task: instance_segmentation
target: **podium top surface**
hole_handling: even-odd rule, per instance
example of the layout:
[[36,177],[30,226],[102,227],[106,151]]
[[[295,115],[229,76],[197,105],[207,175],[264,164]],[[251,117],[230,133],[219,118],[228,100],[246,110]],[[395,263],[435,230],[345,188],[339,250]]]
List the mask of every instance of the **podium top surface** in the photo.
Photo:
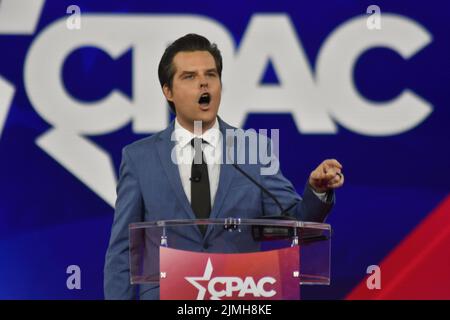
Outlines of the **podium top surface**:
[[141,222],[135,223],[131,223],[128,228],[132,229],[151,228],[153,227],[158,228],[197,225],[224,225],[247,226],[267,226],[295,228],[300,228],[322,230],[331,230],[331,226],[329,224],[303,221],[287,219],[288,220],[271,218],[253,219],[229,218],[223,218],[221,219],[185,219],[163,220]]

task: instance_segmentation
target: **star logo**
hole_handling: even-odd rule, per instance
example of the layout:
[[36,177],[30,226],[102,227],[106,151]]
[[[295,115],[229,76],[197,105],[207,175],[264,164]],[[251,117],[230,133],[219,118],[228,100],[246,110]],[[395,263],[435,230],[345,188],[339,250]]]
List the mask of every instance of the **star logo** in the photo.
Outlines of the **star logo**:
[[206,289],[205,287],[198,283],[198,281],[210,281],[213,270],[213,268],[210,257],[208,260],[203,276],[199,277],[185,277],[186,280],[191,284],[198,289],[198,294],[196,299],[199,300],[204,300]]

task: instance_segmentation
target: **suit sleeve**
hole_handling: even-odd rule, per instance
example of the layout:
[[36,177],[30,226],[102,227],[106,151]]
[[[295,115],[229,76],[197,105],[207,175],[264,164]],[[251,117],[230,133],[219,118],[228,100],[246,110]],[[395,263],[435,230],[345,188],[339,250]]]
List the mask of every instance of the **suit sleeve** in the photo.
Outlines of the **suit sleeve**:
[[134,299],[137,297],[136,292],[136,286],[131,286],[130,281],[129,252],[129,232],[128,227],[130,223],[142,221],[144,205],[137,176],[134,170],[132,162],[125,147],[122,153],[122,160],[119,173],[119,181],[117,187],[117,198],[115,206],[115,211],[110,240],[108,249],[106,254],[104,272],[104,291],[105,299]]
[[[333,190],[327,194],[326,201],[321,200],[312,190],[308,184],[304,187],[303,197],[298,194],[290,181],[284,177],[279,166],[278,158],[269,151],[272,156],[269,164],[262,167],[272,167],[276,169],[265,171],[272,174],[261,174],[261,180],[263,184],[278,200],[284,209],[291,208],[287,213],[292,216],[301,221],[320,222],[324,222],[328,214],[331,210],[335,202],[335,195]],[[263,206],[265,215],[275,215],[280,213],[280,210],[274,201],[270,197],[263,193]],[[270,148],[270,139],[267,147]]]

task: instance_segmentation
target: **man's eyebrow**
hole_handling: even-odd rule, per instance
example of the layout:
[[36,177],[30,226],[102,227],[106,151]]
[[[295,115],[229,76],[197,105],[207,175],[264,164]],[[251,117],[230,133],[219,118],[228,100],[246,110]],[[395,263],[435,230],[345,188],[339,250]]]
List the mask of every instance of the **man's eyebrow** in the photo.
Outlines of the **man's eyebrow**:
[[194,74],[197,72],[193,71],[182,71],[180,74],[180,76],[188,74]]
[[[186,71],[182,71],[179,76],[180,77],[187,75],[192,75],[197,73],[197,71],[193,71],[185,70]],[[205,73],[213,73],[211,72],[218,74],[217,68],[211,68],[206,70],[205,69]]]

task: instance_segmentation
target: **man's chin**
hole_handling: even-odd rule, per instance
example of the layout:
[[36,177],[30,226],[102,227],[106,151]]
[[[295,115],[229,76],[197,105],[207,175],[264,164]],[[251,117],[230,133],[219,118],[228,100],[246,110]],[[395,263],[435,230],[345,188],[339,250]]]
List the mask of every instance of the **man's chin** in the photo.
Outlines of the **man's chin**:
[[208,114],[202,114],[197,117],[196,121],[201,121],[202,123],[202,127],[205,128],[209,128],[213,126],[211,125],[214,125],[217,115],[217,113],[212,113]]

